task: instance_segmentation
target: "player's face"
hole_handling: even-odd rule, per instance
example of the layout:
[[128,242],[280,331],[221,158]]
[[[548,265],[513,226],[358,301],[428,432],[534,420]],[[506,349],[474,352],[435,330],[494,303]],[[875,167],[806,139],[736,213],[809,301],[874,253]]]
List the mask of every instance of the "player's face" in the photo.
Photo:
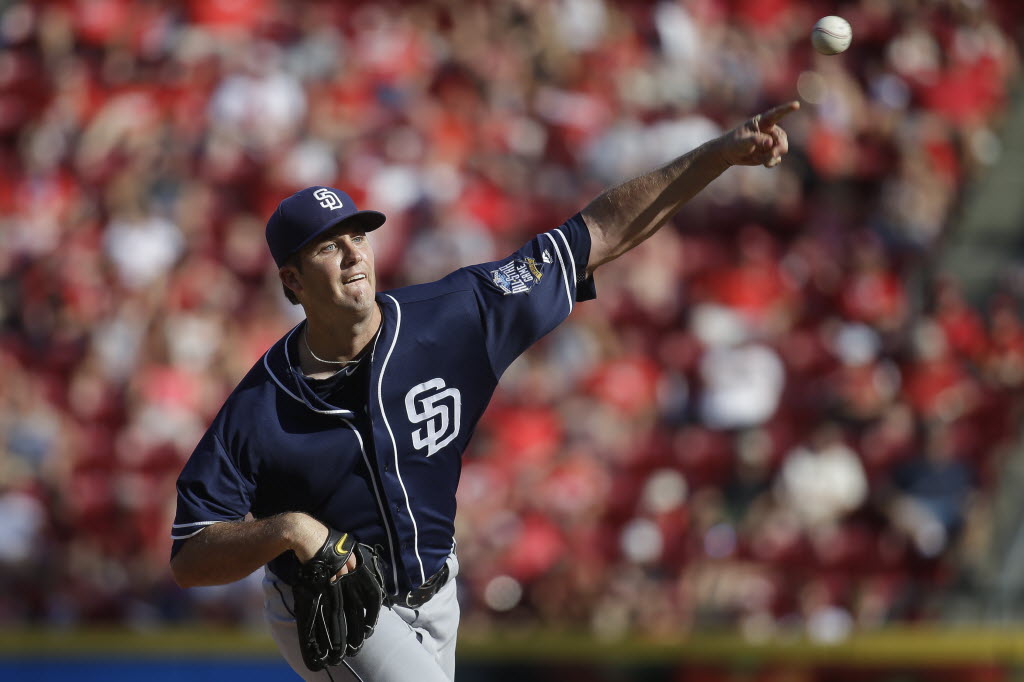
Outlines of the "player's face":
[[292,287],[303,306],[316,308],[332,306],[356,312],[369,310],[373,308],[376,282],[373,251],[365,233],[344,228],[325,233],[306,246],[300,253],[301,268],[293,268],[294,283],[298,285]]

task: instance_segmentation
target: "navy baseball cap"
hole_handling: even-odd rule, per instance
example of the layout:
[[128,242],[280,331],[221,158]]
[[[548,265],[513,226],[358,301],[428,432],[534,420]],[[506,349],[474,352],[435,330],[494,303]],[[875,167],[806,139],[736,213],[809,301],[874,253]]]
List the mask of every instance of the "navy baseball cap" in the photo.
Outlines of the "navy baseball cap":
[[355,204],[347,194],[335,188],[314,186],[302,190],[281,201],[267,223],[266,238],[272,255],[278,267],[282,267],[289,257],[321,233],[344,222],[365,232],[375,230],[385,222],[386,218],[381,212],[369,210],[358,210]]

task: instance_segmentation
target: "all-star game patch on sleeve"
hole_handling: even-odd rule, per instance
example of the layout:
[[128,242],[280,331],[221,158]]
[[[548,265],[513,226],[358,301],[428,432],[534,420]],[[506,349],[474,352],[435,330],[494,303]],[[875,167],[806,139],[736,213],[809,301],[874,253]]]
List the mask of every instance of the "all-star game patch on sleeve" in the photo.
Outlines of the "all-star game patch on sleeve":
[[589,231],[579,213],[556,229],[540,234],[507,258],[469,268],[478,279],[477,293],[486,332],[488,351],[495,374],[500,376],[516,357],[567,317],[577,302],[596,298],[593,276],[585,273],[591,246]]
[[177,509],[171,531],[172,555],[176,554],[185,541],[216,522],[242,520],[250,509],[250,502],[254,485],[243,476],[215,431],[216,420],[201,440],[179,476],[177,484]]

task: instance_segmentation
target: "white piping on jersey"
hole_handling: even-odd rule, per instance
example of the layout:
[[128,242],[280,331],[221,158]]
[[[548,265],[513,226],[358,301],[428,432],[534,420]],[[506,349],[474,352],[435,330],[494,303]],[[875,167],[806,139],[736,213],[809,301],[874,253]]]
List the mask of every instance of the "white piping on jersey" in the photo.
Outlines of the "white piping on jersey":
[[[374,495],[381,513],[381,517],[385,527],[388,543],[392,558],[396,557],[392,533],[382,499],[377,480],[367,454],[362,437],[357,428],[347,419],[341,419],[356,435],[361,454],[370,474]],[[267,359],[270,352],[269,350],[263,355],[263,361],[265,368],[272,379],[286,394],[315,412],[323,414],[340,416],[354,414],[349,410],[321,410],[314,407],[288,389],[276,376],[269,366]],[[289,338],[294,334],[298,327],[298,325],[289,332],[284,341],[284,348],[287,364],[291,367],[290,356],[287,349]],[[397,561],[393,561],[393,576],[396,589],[398,585],[397,570]],[[371,352],[371,358],[375,348],[379,335],[374,340],[374,346]]]
[[549,233],[544,233],[544,236],[548,238],[552,243],[559,261],[563,277],[569,307],[569,311],[571,314],[573,307],[573,298],[569,288],[569,279],[566,270],[565,265],[561,251],[557,243]]
[[[391,558],[396,556],[390,527],[387,520],[387,514],[382,501],[381,497],[377,492],[377,481],[365,450],[363,440],[357,428],[352,424],[347,421],[345,423],[352,429],[357,438],[361,452],[371,477],[375,496],[386,531]],[[398,585],[397,566],[398,561],[392,561],[393,576],[394,584],[397,590]]]
[[570,261],[573,287],[574,293],[577,288],[577,271],[575,259],[573,252],[564,233],[559,227],[554,230],[558,234],[565,245],[566,252]]
[[418,549],[418,528],[409,500],[408,493],[401,476],[398,459],[398,451],[394,433],[389,425],[382,397],[382,386],[386,368],[397,342],[401,324],[401,310],[398,301],[389,294],[385,294],[395,305],[397,314],[394,335],[391,346],[384,360],[379,374],[377,395],[382,417],[390,437],[393,449],[396,475],[401,486],[414,531],[414,552],[420,567],[421,575],[421,584],[426,582],[425,570]]
[[[302,403],[315,412],[330,415],[353,415],[352,411],[343,409],[323,410],[317,408],[311,405],[286,387],[276,376],[269,366],[267,359],[270,353],[270,349],[263,355],[263,363],[268,373],[276,384],[288,395],[297,401]],[[288,344],[290,337],[294,334],[298,327],[298,325],[288,333],[283,342],[286,362],[291,367],[290,355],[288,352]]]
[[208,521],[204,521],[181,524],[172,524],[172,529],[177,528],[184,528],[196,526],[199,526],[199,528],[189,533],[182,535],[177,535],[172,532],[171,537],[172,540],[180,540],[189,538],[203,531],[208,526],[224,522],[223,520],[212,520]]

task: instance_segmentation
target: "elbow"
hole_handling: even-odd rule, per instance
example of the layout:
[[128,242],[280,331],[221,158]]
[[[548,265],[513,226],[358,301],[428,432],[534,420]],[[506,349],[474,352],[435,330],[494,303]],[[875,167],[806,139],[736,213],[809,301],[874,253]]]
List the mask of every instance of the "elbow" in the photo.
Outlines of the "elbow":
[[171,574],[176,584],[180,587],[184,589],[198,586],[195,576],[188,571],[187,567],[180,559],[180,553],[171,558],[170,565]]
[[197,585],[181,578],[176,575],[174,577],[174,581],[177,586],[182,589],[187,589],[192,587],[196,587]]
[[170,562],[170,571],[175,582],[179,587],[184,588],[207,586],[215,583],[211,582],[204,568],[204,563],[202,553],[196,552],[194,547],[187,544],[174,554]]

